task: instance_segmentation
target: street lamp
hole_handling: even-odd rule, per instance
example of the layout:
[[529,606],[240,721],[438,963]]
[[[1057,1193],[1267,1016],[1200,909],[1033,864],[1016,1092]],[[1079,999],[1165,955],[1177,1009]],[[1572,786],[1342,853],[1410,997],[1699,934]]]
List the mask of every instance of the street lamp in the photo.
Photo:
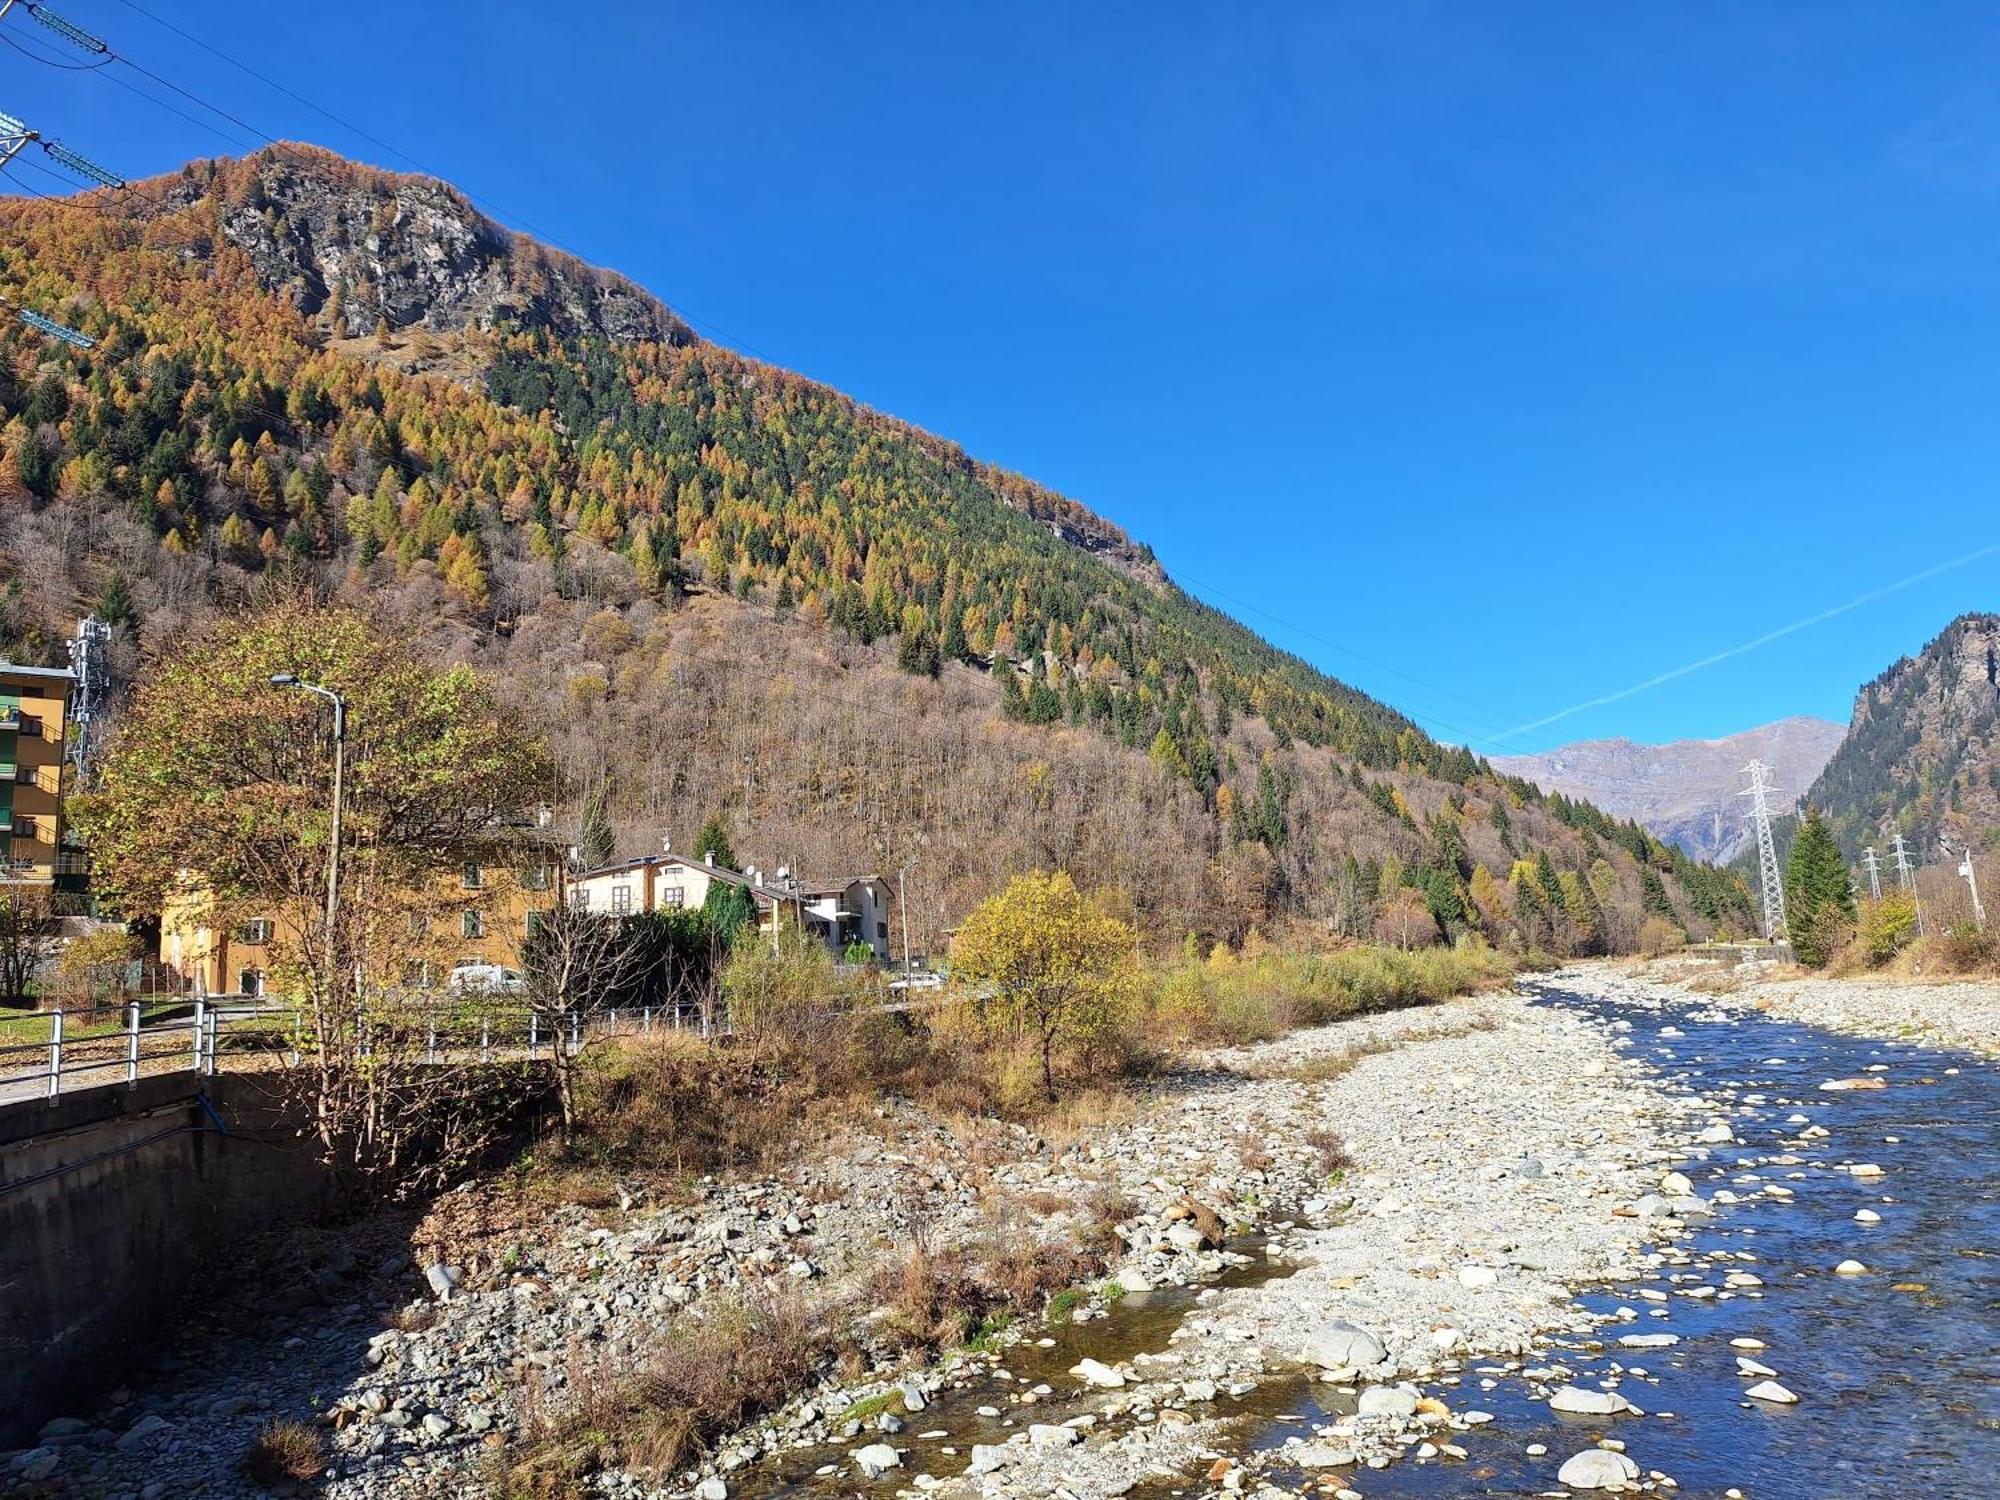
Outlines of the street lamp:
[[343,793],[344,749],[347,702],[338,692],[304,681],[291,671],[271,675],[269,682],[275,687],[300,689],[324,698],[331,703],[333,712],[333,791],[325,923],[327,931],[328,961],[332,964],[338,899],[338,873]]

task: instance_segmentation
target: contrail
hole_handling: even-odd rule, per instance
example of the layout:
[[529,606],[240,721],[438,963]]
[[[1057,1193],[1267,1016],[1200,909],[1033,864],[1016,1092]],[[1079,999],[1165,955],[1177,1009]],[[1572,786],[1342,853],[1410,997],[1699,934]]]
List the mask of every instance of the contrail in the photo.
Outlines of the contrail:
[[1901,591],[1946,572],[1960,568],[2000,552],[2000,545],[1991,545],[1865,593],[1849,601],[1775,629],[1740,644],[1664,672],[1626,688],[1569,706],[1545,717],[1508,729],[1490,737],[1494,741],[1507,739],[1548,726],[1588,710],[1621,701],[1642,692],[1748,652]]

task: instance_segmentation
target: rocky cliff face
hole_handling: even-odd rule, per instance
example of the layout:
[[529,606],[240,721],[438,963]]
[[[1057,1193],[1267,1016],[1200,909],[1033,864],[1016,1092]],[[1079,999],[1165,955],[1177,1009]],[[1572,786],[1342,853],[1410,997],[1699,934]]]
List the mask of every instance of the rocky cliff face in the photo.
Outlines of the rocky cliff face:
[[1619,816],[1633,818],[1658,836],[1699,858],[1725,864],[1746,846],[1752,836],[1738,792],[1745,784],[1741,769],[1754,757],[1774,767],[1776,784],[1793,794],[1813,782],[1843,739],[1843,727],[1823,719],[1797,716],[1724,738],[1649,745],[1621,739],[1578,742],[1541,755],[1492,757],[1494,768],[1529,779],[1545,789],[1587,799]]
[[597,336],[619,341],[691,342],[692,331],[655,298],[624,278],[595,268],[499,227],[450,186],[429,178],[388,173],[352,163],[314,147],[285,144],[239,160],[194,163],[175,176],[145,186],[167,209],[199,205],[210,215],[215,234],[247,253],[266,287],[307,314],[331,313],[336,334],[360,337],[386,321],[390,329],[545,328],[559,337]]
[[1927,849],[1940,833],[1983,846],[2000,831],[2000,743],[2000,614],[1968,614],[1954,621],[1920,653],[1897,662],[1858,693],[1850,735],[1810,790],[1810,801],[1827,811],[1849,855],[1896,832]]

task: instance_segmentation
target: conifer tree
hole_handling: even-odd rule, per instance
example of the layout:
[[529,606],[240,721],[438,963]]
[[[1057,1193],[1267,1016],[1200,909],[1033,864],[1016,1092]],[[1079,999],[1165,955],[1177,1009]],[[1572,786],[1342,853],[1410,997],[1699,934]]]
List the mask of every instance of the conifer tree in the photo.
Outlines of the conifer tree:
[[615,841],[608,814],[608,785],[602,777],[592,781],[586,790],[583,802],[578,845],[579,857],[586,869],[594,869],[610,863],[615,854]]
[[1828,823],[1819,809],[1809,808],[1792,844],[1785,880],[1786,919],[1794,950],[1801,962],[1818,967],[1831,959],[1845,923],[1853,918],[1855,910],[1848,869]]
[[712,857],[714,864],[732,870],[737,868],[736,857],[717,814],[712,813],[705,821],[697,835],[692,850],[692,858],[706,862]]

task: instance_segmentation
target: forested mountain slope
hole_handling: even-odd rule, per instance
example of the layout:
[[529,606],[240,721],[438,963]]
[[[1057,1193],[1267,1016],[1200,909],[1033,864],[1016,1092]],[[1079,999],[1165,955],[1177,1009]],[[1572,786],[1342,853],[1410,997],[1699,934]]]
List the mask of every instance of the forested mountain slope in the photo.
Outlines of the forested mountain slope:
[[1941,832],[1957,843],[1989,848],[2000,829],[2000,743],[1996,743],[1996,718],[2000,718],[2000,614],[1967,614],[1953,621],[1917,655],[1899,660],[1858,692],[1848,736],[1811,789],[1808,801],[1825,811],[1850,860],[1867,844],[1886,847],[1889,836],[1900,831],[1915,847],[1929,852]]
[[1000,874],[1055,863],[1124,892],[1157,936],[1229,937],[1294,918],[1366,933],[1382,910],[1416,899],[1445,927],[1567,948],[1629,942],[1645,909],[1697,931],[1748,918],[1741,886],[1599,812],[1490,769],[1179,591],[1143,547],[1081,505],[817,384],[707,344],[637,287],[492,226],[447,186],[355,165],[309,147],[284,147],[137,185],[131,197],[0,205],[0,292],[97,336],[84,353],[8,325],[0,365],[0,649],[52,660],[74,614],[93,605],[120,624],[120,671],[209,612],[304,587],[347,596],[446,652],[493,669],[578,786],[606,779],[624,846],[635,851],[720,809],[745,853],[814,870],[911,864],[911,902],[928,943]]

